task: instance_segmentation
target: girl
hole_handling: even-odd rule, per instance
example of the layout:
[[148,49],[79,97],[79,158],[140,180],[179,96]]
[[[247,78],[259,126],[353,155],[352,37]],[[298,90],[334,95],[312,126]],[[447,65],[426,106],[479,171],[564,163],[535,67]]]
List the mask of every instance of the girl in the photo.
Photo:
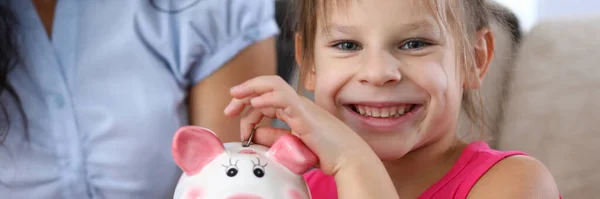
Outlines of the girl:
[[[246,107],[250,107],[242,116],[242,138],[246,138],[253,126],[264,117],[276,117],[286,122],[292,130],[319,158],[319,170],[313,170],[305,176],[315,199],[345,198],[524,198],[559,198],[557,187],[549,171],[538,161],[520,152],[503,152],[491,150],[484,142],[465,143],[457,138],[456,125],[459,111],[461,107],[474,118],[479,118],[474,97],[484,78],[494,50],[494,40],[488,24],[488,2],[481,0],[404,0],[348,1],[298,0],[297,46],[296,54],[305,88],[315,93],[314,103],[298,95],[279,78],[271,76],[255,78],[231,89],[233,99],[224,112],[230,116],[240,115]],[[254,142],[268,145],[287,130],[261,126],[256,133]]]

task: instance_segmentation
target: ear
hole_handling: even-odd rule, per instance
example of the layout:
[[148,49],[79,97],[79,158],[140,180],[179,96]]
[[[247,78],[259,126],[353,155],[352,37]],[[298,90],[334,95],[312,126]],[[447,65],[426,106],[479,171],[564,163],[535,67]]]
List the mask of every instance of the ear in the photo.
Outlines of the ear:
[[476,42],[474,47],[475,59],[475,66],[468,71],[475,74],[475,79],[466,79],[464,87],[467,88],[479,88],[482,84],[484,78],[487,73],[488,69],[493,57],[494,53],[495,43],[494,36],[492,32],[489,28],[483,28],[477,32],[476,37]]
[[276,162],[278,162],[287,168],[292,172],[296,174],[301,175],[313,166],[317,161],[317,157],[300,139],[293,135],[289,134],[285,134],[279,138],[269,150],[269,152]]
[[224,147],[222,143],[212,131],[204,128],[191,126],[187,126],[179,129],[175,134],[172,144],[172,154],[177,165],[189,176],[194,175],[201,171],[203,167],[209,163],[215,158],[224,152]]
[[305,67],[309,67],[307,72],[303,83],[304,83],[304,88],[308,91],[313,92],[315,87],[315,75],[316,75],[314,66],[310,66],[303,63],[303,52],[304,54],[303,38],[297,34],[296,33],[295,40],[295,57],[297,64],[300,68]]

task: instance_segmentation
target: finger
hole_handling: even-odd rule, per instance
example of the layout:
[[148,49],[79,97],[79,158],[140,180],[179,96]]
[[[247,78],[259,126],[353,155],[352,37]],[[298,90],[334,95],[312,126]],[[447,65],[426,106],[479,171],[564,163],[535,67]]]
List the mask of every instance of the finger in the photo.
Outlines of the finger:
[[284,111],[284,109],[275,109],[275,112],[276,118],[286,123],[290,122],[291,118],[289,112],[291,111]]
[[241,99],[253,95],[260,95],[264,93],[279,89],[280,90],[282,89],[287,91],[284,86],[290,87],[280,76],[275,75],[273,76],[263,76],[254,78],[247,81],[239,85],[234,87],[230,90],[230,94],[235,98]]
[[282,92],[280,92],[274,91],[276,92],[271,92],[265,93],[259,96],[251,98],[250,100],[250,104],[255,108],[260,108],[271,107],[280,108],[284,109],[291,105],[295,104],[293,101],[295,96],[291,96],[287,95]]
[[243,141],[247,140],[247,139],[251,133],[252,129],[261,121],[264,116],[264,115],[261,111],[257,109],[252,108],[241,118],[240,122],[240,126],[241,140]]
[[268,108],[258,109],[250,108],[244,115],[241,119],[240,128],[242,142],[243,140],[244,142],[251,133],[252,129],[256,127],[257,125],[261,123],[263,118],[276,118],[276,112],[274,108]]
[[232,99],[228,105],[224,110],[225,115],[232,117],[234,117],[240,114],[244,110],[247,105],[250,105],[250,99],[252,98],[234,99],[236,98]]
[[275,108],[276,112],[276,117],[281,120],[287,123],[291,122],[290,119],[291,119],[295,110],[299,109],[298,107],[297,96],[292,97],[282,92],[276,92],[272,92],[266,93],[260,96],[252,98],[250,101],[252,107],[259,108]]
[[290,131],[286,129],[270,127],[259,127],[255,132],[255,133],[253,137],[253,142],[262,145],[267,146],[269,147],[273,145],[278,138],[286,134],[290,134]]

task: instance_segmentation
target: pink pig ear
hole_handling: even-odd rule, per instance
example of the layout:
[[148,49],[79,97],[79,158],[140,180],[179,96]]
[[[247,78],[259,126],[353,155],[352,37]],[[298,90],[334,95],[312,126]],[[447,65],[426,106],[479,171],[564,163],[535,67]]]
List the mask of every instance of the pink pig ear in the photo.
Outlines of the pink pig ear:
[[317,157],[300,139],[293,135],[287,134],[280,137],[269,150],[269,152],[275,160],[287,168],[294,173],[300,175],[302,174],[312,167],[317,161]]
[[172,144],[172,154],[177,165],[188,175],[194,175],[201,171],[203,167],[209,163],[215,158],[224,152],[224,147],[222,143],[213,132],[205,128],[190,126],[186,126],[179,129],[175,134]]

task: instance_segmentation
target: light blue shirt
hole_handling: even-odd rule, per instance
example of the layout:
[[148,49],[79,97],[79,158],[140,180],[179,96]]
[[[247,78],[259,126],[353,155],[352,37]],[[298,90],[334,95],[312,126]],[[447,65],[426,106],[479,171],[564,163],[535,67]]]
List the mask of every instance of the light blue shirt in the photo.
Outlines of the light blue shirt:
[[172,198],[173,191],[181,172],[171,157],[171,142],[175,131],[187,122],[186,96],[189,88],[215,71],[240,51],[253,43],[278,34],[279,29],[274,18],[274,0],[58,0],[51,42],[48,39],[42,24],[30,0],[11,0],[12,5],[21,24],[20,37],[24,63],[14,69],[9,78],[22,102],[27,123],[26,129],[13,98],[5,94],[0,97],[10,114],[11,124],[7,139],[0,149],[0,198],[47,199],[51,198],[162,199]]

